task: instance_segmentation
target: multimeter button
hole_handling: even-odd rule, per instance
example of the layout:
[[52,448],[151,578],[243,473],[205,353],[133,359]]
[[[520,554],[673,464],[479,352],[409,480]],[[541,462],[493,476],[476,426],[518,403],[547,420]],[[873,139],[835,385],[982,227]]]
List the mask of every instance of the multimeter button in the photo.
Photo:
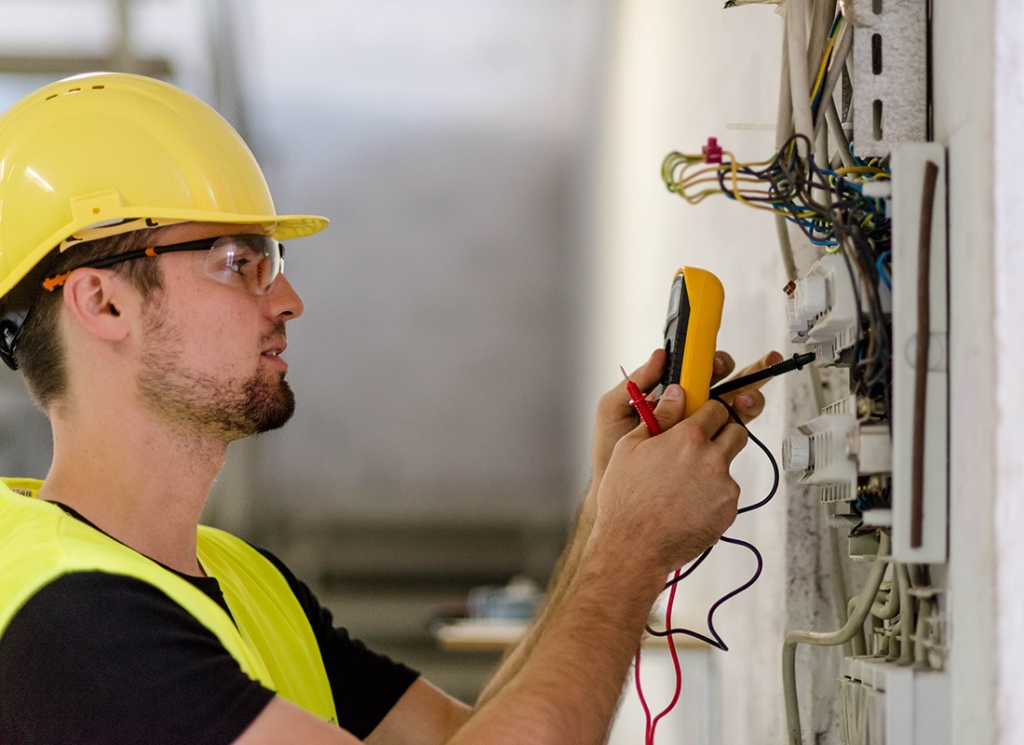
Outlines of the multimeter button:
[[811,458],[811,443],[809,437],[802,435],[789,436],[783,443],[782,450],[782,460],[783,468],[787,471],[805,471],[809,467]]

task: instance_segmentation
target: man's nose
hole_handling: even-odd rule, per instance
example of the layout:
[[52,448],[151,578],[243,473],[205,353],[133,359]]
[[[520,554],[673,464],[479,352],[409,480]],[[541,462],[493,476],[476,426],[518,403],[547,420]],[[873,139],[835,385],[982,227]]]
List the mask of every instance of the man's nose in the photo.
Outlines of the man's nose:
[[270,291],[266,296],[269,314],[275,319],[283,316],[286,321],[299,317],[304,311],[304,304],[300,296],[284,275],[280,274],[274,281]]

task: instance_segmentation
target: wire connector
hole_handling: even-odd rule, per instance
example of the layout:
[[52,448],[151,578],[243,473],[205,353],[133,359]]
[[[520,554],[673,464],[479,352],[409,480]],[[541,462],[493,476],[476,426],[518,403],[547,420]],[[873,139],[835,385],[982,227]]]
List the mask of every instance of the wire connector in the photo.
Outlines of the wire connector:
[[723,149],[717,144],[717,138],[709,136],[707,144],[702,147],[702,152],[705,157],[706,164],[722,164]]

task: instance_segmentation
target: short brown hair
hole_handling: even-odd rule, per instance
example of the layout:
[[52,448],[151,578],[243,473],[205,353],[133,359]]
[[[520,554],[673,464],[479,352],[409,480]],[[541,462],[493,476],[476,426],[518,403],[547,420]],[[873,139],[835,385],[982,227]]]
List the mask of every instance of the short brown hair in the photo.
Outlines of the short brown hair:
[[[62,304],[60,289],[51,292],[40,288],[22,332],[16,355],[19,368],[23,373],[29,392],[38,406],[46,412],[66,394],[68,385],[65,352],[59,332],[60,309]],[[125,233],[73,246],[63,252],[54,251],[48,258],[46,275],[50,277],[70,271],[89,262],[150,246],[164,227]],[[162,275],[158,262],[150,260],[118,262],[109,269],[127,279],[140,293],[145,301],[149,301],[162,287]]]

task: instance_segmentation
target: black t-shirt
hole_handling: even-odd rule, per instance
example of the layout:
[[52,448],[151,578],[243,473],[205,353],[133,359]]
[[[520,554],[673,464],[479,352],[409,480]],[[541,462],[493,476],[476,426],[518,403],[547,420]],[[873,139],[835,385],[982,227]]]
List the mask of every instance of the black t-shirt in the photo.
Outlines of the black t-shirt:
[[[82,572],[62,576],[39,591],[19,610],[0,639],[0,742],[4,745],[225,745],[236,739],[275,695],[246,675],[213,634],[157,588],[138,579],[98,572]],[[418,673],[366,648],[343,629],[334,629],[331,613],[320,605],[313,593],[273,555],[260,550],[285,576],[311,623],[323,657],[341,727],[365,739],[415,680]],[[179,575],[187,579],[226,609],[217,579]]]

